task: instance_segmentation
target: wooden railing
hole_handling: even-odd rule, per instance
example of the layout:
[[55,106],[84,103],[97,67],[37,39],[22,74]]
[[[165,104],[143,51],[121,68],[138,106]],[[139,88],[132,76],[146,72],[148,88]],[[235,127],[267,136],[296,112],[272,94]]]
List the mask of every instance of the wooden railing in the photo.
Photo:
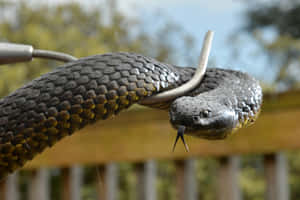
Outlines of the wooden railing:
[[[300,92],[290,92],[277,95],[265,95],[263,108],[260,116],[255,124],[249,127],[242,129],[235,135],[223,141],[210,141],[192,137],[187,137],[187,142],[190,147],[190,153],[185,152],[183,146],[178,145],[175,152],[170,151],[175,138],[175,132],[168,123],[168,112],[146,109],[133,109],[111,120],[94,124],[63,140],[37,157],[31,162],[27,164],[23,170],[31,171],[31,175],[28,180],[27,199],[34,200],[50,200],[49,172],[46,168],[60,168],[62,179],[61,195],[63,200],[80,200],[80,188],[82,184],[82,165],[92,165],[98,167],[98,193],[98,199],[118,200],[118,162],[123,161],[134,163],[137,178],[136,191],[137,199],[153,200],[157,199],[155,183],[156,177],[156,160],[166,159],[174,161],[176,169],[176,200],[196,200],[198,193],[197,188],[195,161],[205,156],[213,156],[218,160],[219,166],[217,174],[216,194],[218,200],[241,200],[242,196],[238,179],[240,156],[244,154],[256,153],[264,155],[264,169],[266,186],[265,193],[265,200],[289,200],[287,161],[282,150],[300,149],[300,125],[299,121],[300,111]],[[25,197],[20,197],[17,172],[1,182],[0,189],[0,200],[21,200]]]

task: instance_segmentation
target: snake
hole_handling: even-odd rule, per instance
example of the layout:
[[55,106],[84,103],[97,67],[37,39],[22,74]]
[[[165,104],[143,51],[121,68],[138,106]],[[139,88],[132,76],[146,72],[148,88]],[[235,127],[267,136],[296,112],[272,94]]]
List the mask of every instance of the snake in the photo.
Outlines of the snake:
[[[31,81],[0,100],[0,179],[22,167],[28,161],[66,136],[71,135],[78,130],[94,122],[107,119],[148,97],[180,86],[192,78],[196,69],[192,67],[181,67],[164,63],[137,53],[115,52],[85,57],[65,64]],[[180,134],[184,133],[206,139],[224,139],[237,129],[253,122],[256,118],[260,110],[262,102],[262,90],[257,80],[245,73],[228,69],[208,68],[200,84],[194,89],[183,96],[163,102],[148,104],[146,106],[165,110],[169,110],[170,121],[172,125]]]

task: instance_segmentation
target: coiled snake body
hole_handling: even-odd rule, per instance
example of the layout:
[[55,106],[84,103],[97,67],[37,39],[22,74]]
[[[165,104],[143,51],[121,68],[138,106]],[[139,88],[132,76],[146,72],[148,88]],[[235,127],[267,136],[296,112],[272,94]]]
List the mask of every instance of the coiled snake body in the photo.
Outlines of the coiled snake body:
[[[193,76],[194,68],[182,68],[159,62],[153,59],[132,53],[112,53],[83,58],[65,65],[32,81],[16,91],[0,100],[0,178],[22,166],[47,147],[51,146],[62,138],[89,124],[101,119],[104,120],[146,97],[181,85],[187,81]],[[260,108],[262,97],[261,89],[257,81],[245,74],[237,71],[218,69],[208,69],[200,85],[186,96],[175,100],[149,106],[161,108],[170,108],[170,121],[174,127],[185,126],[187,133],[211,139],[220,139],[225,137],[236,128],[255,118]]]

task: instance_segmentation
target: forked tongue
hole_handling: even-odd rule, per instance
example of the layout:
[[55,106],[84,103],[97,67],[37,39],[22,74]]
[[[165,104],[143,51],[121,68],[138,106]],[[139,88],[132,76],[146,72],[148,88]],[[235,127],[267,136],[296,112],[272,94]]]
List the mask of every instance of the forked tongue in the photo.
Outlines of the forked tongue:
[[189,149],[187,144],[186,143],[184,139],[184,132],[186,128],[185,126],[181,125],[179,127],[178,125],[178,130],[175,142],[173,146],[173,152],[174,152],[177,142],[179,138],[181,139],[184,145],[187,152],[189,152]]

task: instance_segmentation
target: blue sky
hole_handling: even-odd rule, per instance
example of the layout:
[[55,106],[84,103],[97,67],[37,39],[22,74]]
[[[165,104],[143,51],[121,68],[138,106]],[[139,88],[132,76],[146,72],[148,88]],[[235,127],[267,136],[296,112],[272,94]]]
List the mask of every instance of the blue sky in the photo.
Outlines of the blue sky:
[[[216,60],[217,67],[237,69],[240,70],[245,71],[265,81],[269,81],[273,78],[271,68],[267,67],[270,63],[254,41],[245,33],[241,38],[243,44],[238,48],[239,58],[233,56],[233,44],[230,43],[228,38],[244,24],[244,16],[243,14],[246,9],[247,4],[240,0],[212,0],[208,1],[200,0],[146,0],[121,0],[119,5],[119,9],[131,15],[142,16],[147,16],[147,13],[154,13],[158,10],[163,13],[175,22],[179,24],[188,32],[195,37],[199,51],[201,46],[204,35],[207,30],[213,30],[215,33],[213,44],[210,56]],[[264,74],[270,74],[266,77]]]
[[[239,57],[233,56],[234,45],[229,42],[228,38],[231,35],[243,25],[244,21],[243,13],[246,9],[247,4],[241,0],[157,0],[118,0],[118,9],[128,15],[145,18],[146,21],[151,21],[150,16],[153,17],[153,13],[157,13],[158,10],[164,15],[176,23],[180,24],[186,31],[196,38],[196,45],[200,53],[200,50],[203,38],[207,30],[211,30],[215,31],[212,49],[210,55],[216,63],[217,67],[226,68],[230,68],[245,71],[264,81],[269,81],[273,78],[270,64],[262,51],[259,51],[259,46],[245,33],[241,38],[243,44],[238,49]],[[59,3],[66,2],[75,1],[85,5],[89,5],[105,3],[110,0],[91,0],[87,1],[71,0],[57,0],[51,1],[49,0],[48,3],[61,2]],[[268,73],[268,77],[264,75]]]

